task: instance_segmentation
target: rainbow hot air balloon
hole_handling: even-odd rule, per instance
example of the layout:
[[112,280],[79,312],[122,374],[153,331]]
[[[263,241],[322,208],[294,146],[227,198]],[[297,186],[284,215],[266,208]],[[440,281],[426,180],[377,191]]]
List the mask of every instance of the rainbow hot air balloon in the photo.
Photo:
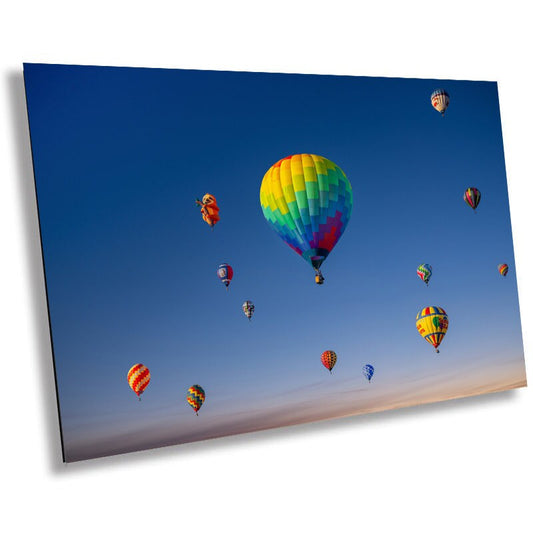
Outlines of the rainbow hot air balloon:
[[432,267],[428,264],[422,264],[418,266],[417,270],[417,274],[421,280],[425,282],[427,286],[432,275]]
[[470,187],[466,189],[463,197],[465,202],[475,211],[479,204],[481,198],[481,194],[479,190],[475,188]]
[[508,271],[509,268],[507,264],[499,264],[498,267],[499,273],[504,277],[507,275]]
[[331,372],[336,363],[337,359],[337,355],[334,351],[328,350],[329,351],[324,351],[321,356],[321,360],[323,365]]
[[246,300],[243,304],[242,307],[244,313],[248,318],[250,320],[255,310],[255,306],[254,305],[250,300]]
[[316,284],[322,284],[324,280],[319,268],[332,250],[345,230],[351,215],[353,200],[352,186],[342,170],[333,162],[321,156],[308,154],[298,154],[284,158],[273,165],[265,174],[260,189],[260,203],[264,216],[271,227],[290,247],[314,268],[316,274],[315,278]]
[[205,392],[203,388],[198,385],[193,385],[188,389],[187,396],[187,401],[191,406],[198,417],[198,412],[205,400]]
[[144,391],[148,385],[150,381],[150,373],[147,367],[142,364],[136,364],[129,369],[127,376],[128,384],[139,398],[139,402],[141,399],[141,395]]
[[233,277],[233,270],[231,266],[227,263],[223,263],[218,266],[217,273],[218,278],[223,282],[227,289]]
[[369,382],[371,381],[372,377],[374,374],[374,368],[372,365],[368,364],[366,364],[365,366],[364,364],[363,371],[362,369],[363,374],[368,381]]
[[430,306],[422,309],[416,316],[416,327],[421,336],[433,346],[438,354],[439,352],[438,348],[444,337],[447,331],[449,322],[448,317],[443,308],[435,306]]
[[450,100],[449,94],[443,89],[436,89],[431,95],[431,103],[434,109],[441,113],[441,116],[443,116],[449,104]]

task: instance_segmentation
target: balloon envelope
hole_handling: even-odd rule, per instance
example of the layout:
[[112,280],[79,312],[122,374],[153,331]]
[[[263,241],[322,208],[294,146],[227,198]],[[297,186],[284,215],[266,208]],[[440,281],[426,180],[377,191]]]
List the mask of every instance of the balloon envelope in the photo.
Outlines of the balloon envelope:
[[363,374],[370,383],[370,379],[371,380],[374,373],[374,368],[372,365],[368,364],[365,364],[363,368]]
[[449,104],[450,100],[449,94],[443,89],[436,89],[431,95],[431,103],[434,109],[441,113],[442,117],[443,116]]
[[337,360],[337,356],[335,352],[330,350],[329,350],[322,353],[321,358],[322,364],[331,372],[332,369],[335,365]]
[[232,267],[228,264],[227,263],[223,263],[218,266],[217,273],[218,278],[222,281],[226,287],[228,287],[233,277],[233,271]]
[[187,401],[191,406],[196,413],[198,412],[205,400],[205,393],[204,389],[200,386],[196,384],[192,386],[188,389],[187,396]]
[[422,309],[416,316],[416,327],[421,336],[434,347],[437,353],[439,353],[438,348],[444,337],[447,331],[449,322],[448,317],[443,308],[435,306],[430,306]]
[[263,179],[260,190],[260,202],[264,216],[274,231],[298,254],[314,268],[318,269],[336,244],[344,231],[351,215],[353,200],[352,186],[344,173],[336,164],[321,156],[309,154],[297,154],[285,158],[279,161],[268,170]]
[[432,267],[428,264],[423,264],[419,265],[417,270],[417,274],[421,280],[428,284],[430,279],[432,275]]
[[481,195],[480,191],[476,188],[470,187],[466,189],[463,199],[466,203],[475,210],[480,203]]
[[220,219],[219,210],[220,210],[217,204],[216,198],[212,195],[208,193],[203,196],[202,201],[197,200],[196,203],[201,206],[201,211],[203,220],[210,226],[213,228]]
[[144,391],[148,385],[150,381],[150,373],[148,368],[142,364],[136,364],[129,369],[127,376],[128,384],[139,398]]
[[250,300],[246,300],[243,304],[242,307],[244,313],[248,318],[250,320],[255,310],[255,306],[254,305]]
[[500,274],[505,277],[506,276],[508,272],[508,268],[509,268],[507,264],[501,264],[497,266]]

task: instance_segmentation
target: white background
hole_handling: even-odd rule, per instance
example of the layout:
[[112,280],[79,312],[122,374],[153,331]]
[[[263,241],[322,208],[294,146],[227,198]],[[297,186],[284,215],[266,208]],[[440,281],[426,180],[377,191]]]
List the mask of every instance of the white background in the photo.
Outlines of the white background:
[[532,394],[528,389],[210,441],[68,465],[61,464],[59,435],[22,79],[22,61],[35,62],[467,79],[498,80],[526,359],[531,371],[533,352],[533,256],[531,245],[533,192],[532,151],[533,101],[531,16],[525,2],[465,1],[356,2],[224,1],[215,2],[75,1],[6,2],[1,10],[0,53],[2,70],[0,124],[0,232],[1,236],[0,289],[2,380],[1,397],[2,415],[1,522],[3,531],[30,531],[36,528],[59,532],[112,531],[323,531],[327,530],[437,532],[532,531]]

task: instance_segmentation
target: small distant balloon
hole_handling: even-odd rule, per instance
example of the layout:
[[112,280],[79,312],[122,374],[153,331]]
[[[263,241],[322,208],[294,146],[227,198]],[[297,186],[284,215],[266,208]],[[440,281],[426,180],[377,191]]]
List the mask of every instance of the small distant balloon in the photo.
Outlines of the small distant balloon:
[[204,402],[206,397],[204,389],[200,386],[196,384],[192,386],[188,389],[187,396],[187,402],[191,405],[197,416],[199,410]]
[[436,89],[431,95],[431,103],[434,109],[441,113],[443,117],[449,104],[450,100],[449,94],[443,89]]
[[371,381],[372,377],[374,374],[374,368],[372,365],[368,364],[365,364],[363,368],[363,374],[369,382]]
[[479,204],[480,203],[481,195],[480,191],[476,188],[470,187],[466,189],[463,197],[465,202],[475,211]]
[[213,228],[220,219],[219,212],[219,208],[216,199],[213,195],[209,194],[205,194],[202,199],[203,200],[196,199],[196,204],[201,206],[201,211],[203,219],[207,224]]
[[136,364],[129,369],[127,376],[128,384],[138,397],[140,401],[141,399],[140,397],[148,385],[150,381],[150,373],[148,368],[142,364]]
[[498,267],[499,273],[504,277],[507,275],[508,271],[509,268],[507,264],[499,264]]
[[439,352],[438,348],[442,341],[447,331],[449,323],[447,314],[443,308],[435,306],[430,306],[422,309],[416,316],[416,326],[420,335],[435,348],[437,354]]
[[432,267],[428,264],[422,264],[418,266],[417,270],[417,274],[422,281],[426,283],[427,286],[432,275]]
[[232,267],[228,264],[227,263],[223,263],[218,266],[217,273],[218,278],[222,281],[226,287],[227,289],[233,277],[233,271]]
[[242,307],[244,313],[248,318],[250,321],[255,310],[255,306],[254,305],[250,300],[246,300],[243,304]]
[[336,363],[337,359],[337,355],[334,351],[328,350],[329,351],[324,351],[321,356],[321,360],[323,365],[331,372]]

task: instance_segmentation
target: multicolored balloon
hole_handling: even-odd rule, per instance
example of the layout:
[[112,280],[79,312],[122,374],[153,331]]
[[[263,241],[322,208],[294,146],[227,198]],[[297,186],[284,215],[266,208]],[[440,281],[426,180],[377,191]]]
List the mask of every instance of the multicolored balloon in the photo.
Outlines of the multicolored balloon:
[[233,270],[231,266],[227,263],[223,263],[218,266],[217,273],[218,278],[223,282],[227,289],[233,277]]
[[425,282],[427,286],[432,275],[432,267],[428,264],[422,264],[418,266],[417,270],[417,274],[421,280]]
[[248,318],[250,321],[255,310],[255,306],[254,305],[250,300],[246,300],[243,304],[242,307],[244,313]]
[[201,206],[201,211],[203,219],[207,224],[213,228],[220,219],[219,212],[219,208],[217,204],[216,198],[210,194],[205,194],[202,199],[202,201],[196,198],[196,204]]
[[374,374],[374,368],[372,365],[368,364],[365,364],[363,368],[363,374],[369,382],[371,381],[372,377]]
[[475,210],[480,203],[481,195],[480,191],[475,188],[471,187],[467,188],[464,194],[464,200],[471,208]]
[[444,337],[447,331],[449,322],[448,317],[443,308],[435,306],[430,306],[422,309],[416,316],[416,327],[421,336],[433,346],[438,354],[439,352],[438,348]]
[[273,165],[265,174],[260,189],[260,203],[264,216],[271,227],[290,247],[314,268],[316,274],[315,281],[320,285],[324,280],[319,269],[334,247],[345,230],[351,215],[353,200],[352,186],[342,170],[334,163],[321,156],[309,154],[296,154],[282,159]]
[[501,264],[497,266],[500,274],[505,277],[507,275],[508,271],[509,268],[507,264]]
[[337,359],[337,355],[334,351],[328,350],[329,351],[324,351],[321,356],[321,360],[323,365],[331,372],[336,363]]
[[139,398],[139,402],[141,399],[141,395],[144,391],[148,385],[150,381],[150,373],[148,368],[142,364],[136,364],[129,369],[127,376],[128,384]]
[[198,412],[205,400],[205,393],[204,389],[200,386],[196,384],[192,386],[188,389],[187,396],[187,401],[191,406],[198,417]]
[[442,117],[443,116],[449,104],[450,100],[449,94],[443,89],[436,89],[431,95],[431,103],[434,109],[441,113]]

